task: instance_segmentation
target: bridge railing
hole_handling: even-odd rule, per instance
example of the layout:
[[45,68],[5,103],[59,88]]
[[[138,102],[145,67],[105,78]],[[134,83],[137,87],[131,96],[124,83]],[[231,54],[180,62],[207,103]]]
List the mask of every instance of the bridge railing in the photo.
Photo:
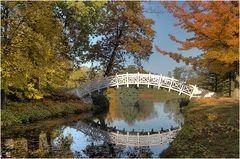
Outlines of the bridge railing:
[[168,128],[168,131],[161,132],[161,131],[152,134],[148,131],[147,134],[143,134],[139,132],[137,132],[133,134],[132,133],[127,131],[124,134],[119,131],[109,131],[103,130],[98,127],[96,127],[92,126],[80,121],[79,121],[75,124],[74,128],[75,128],[89,135],[93,139],[99,141],[106,141],[115,144],[119,145],[134,146],[151,146],[163,144],[167,144],[173,141],[177,134],[181,129],[181,127],[172,130]]
[[126,73],[127,74],[121,74],[113,76],[106,77],[100,80],[98,80],[88,83],[88,84],[72,90],[72,94],[73,93],[79,97],[82,97],[95,91],[99,91],[104,88],[111,87],[116,87],[118,88],[120,86],[125,85],[129,88],[129,85],[137,85],[139,88],[139,85],[147,85],[147,87],[152,86],[154,86],[158,88],[165,88],[169,91],[173,90],[179,92],[179,96],[181,94],[185,94],[189,96],[190,98],[194,97],[195,92],[202,92],[194,85],[186,84],[186,83],[173,78],[167,77],[162,75],[148,74],[142,74],[138,73],[134,74],[130,74]]
[[159,132],[155,134],[150,134],[149,131],[147,135],[140,135],[140,133],[138,133],[135,135],[130,135],[127,131],[127,135],[118,133],[120,132],[114,133],[110,133],[110,142],[120,145],[137,146],[151,146],[163,144],[167,144],[173,141],[173,140],[177,134],[181,129],[178,129],[170,131],[163,133],[161,133]]

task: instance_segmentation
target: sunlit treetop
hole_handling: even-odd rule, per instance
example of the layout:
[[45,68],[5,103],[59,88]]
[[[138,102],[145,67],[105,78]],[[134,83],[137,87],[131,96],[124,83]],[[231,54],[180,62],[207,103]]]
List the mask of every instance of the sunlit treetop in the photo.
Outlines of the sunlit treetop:
[[234,68],[233,70],[238,70],[238,56],[239,48],[238,50],[239,26],[239,3],[236,1],[213,1],[209,2],[196,1],[192,2],[185,2],[180,5],[175,2],[160,2],[171,14],[179,20],[175,25],[184,29],[188,32],[193,34],[192,37],[185,40],[179,40],[175,35],[169,34],[170,39],[182,45],[177,50],[189,50],[193,48],[197,48],[203,51],[203,54],[198,57],[194,58],[185,57],[179,53],[165,51],[157,47],[157,51],[164,55],[168,55],[172,58],[178,62],[181,60],[187,63],[197,64],[202,66],[206,66],[210,63],[214,62],[216,66],[219,65],[224,65],[227,70],[230,67]]

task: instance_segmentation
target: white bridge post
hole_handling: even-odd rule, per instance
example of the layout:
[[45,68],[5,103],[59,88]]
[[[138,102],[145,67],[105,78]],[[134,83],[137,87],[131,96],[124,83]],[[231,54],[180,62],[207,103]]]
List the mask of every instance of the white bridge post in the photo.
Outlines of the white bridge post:
[[116,137],[117,135],[116,139],[118,142],[119,132],[118,130],[117,132],[117,133]]
[[161,136],[160,131],[158,131],[158,135],[159,143],[163,142],[160,140],[162,140]]
[[127,77],[126,75],[127,81],[127,87],[129,87],[128,78],[128,72],[126,73]]
[[158,89],[159,89],[161,85],[162,75],[162,73],[159,78],[158,85]]
[[150,76],[151,78],[151,74],[149,72],[148,81],[148,89],[150,84],[150,78],[151,80]]
[[184,87],[184,83],[183,82],[179,91],[179,95],[181,95],[183,87]]
[[190,100],[192,98],[194,94],[196,89],[196,85],[194,85],[193,90],[190,96]]
[[117,72],[115,76],[117,88],[119,88],[118,78],[117,74]]
[[171,82],[169,88],[169,92],[170,92],[172,84],[173,83],[174,77],[172,75]]
[[140,138],[139,140],[140,136],[139,138],[139,131],[137,134],[138,144],[139,146],[139,142]]
[[139,81],[140,77],[139,76],[139,71],[137,75],[138,78],[137,83],[137,87],[139,87]]
[[148,131],[148,144],[152,143],[151,142],[150,137],[150,133]]

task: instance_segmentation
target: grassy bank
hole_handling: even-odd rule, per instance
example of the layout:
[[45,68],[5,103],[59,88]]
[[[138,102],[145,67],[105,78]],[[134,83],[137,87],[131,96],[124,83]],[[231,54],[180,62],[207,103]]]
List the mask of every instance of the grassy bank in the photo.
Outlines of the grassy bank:
[[148,88],[144,86],[140,86],[139,88],[136,88],[136,86],[130,86],[129,88],[125,86],[123,86],[119,88],[110,88],[108,91],[108,95],[109,95],[115,91],[118,94],[116,95],[120,95],[121,93],[127,96],[132,96],[136,95],[141,99],[146,99],[154,101],[166,101],[170,99],[177,98],[188,98],[190,97],[184,94],[179,95],[179,92],[173,91],[174,90],[168,91],[168,89],[163,88],[157,89],[159,88],[154,88],[151,86]]
[[198,157],[205,158],[209,157],[218,158],[239,158],[239,102],[238,98],[234,99],[228,98],[210,98],[208,99],[199,99],[194,101],[188,106],[184,109],[185,115],[185,123],[183,129],[179,133],[174,141],[171,143],[169,148],[164,151],[161,155],[161,157],[168,158],[168,157],[175,158],[183,158]]
[[173,91],[168,91],[168,89],[160,88],[161,89],[153,88],[140,88],[140,92],[139,97],[142,98],[151,100],[155,101],[153,100],[160,101],[165,101],[175,98],[188,98],[190,97],[184,94],[179,95],[179,92],[174,91],[172,90]]
[[47,100],[42,100],[44,101],[24,102],[10,102],[8,107],[6,109],[2,109],[1,112],[1,127],[3,128],[11,126],[17,124],[28,123],[52,117],[56,117],[63,116],[69,114],[84,112],[92,110],[92,105],[86,104],[85,105],[82,101],[76,100],[59,101]]

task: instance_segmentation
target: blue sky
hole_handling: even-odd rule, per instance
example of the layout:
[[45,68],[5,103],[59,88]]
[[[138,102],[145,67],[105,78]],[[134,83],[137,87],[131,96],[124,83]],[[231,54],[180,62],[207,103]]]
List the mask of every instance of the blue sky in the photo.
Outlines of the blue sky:
[[153,42],[153,53],[150,57],[149,61],[147,62],[143,62],[144,69],[151,72],[161,74],[167,75],[168,72],[173,70],[175,67],[184,66],[185,64],[181,62],[179,63],[176,62],[167,56],[164,56],[157,52],[155,48],[156,45],[162,49],[162,50],[175,52],[183,54],[183,56],[195,56],[200,55],[201,51],[197,49],[194,49],[186,51],[178,51],[177,49],[180,45],[175,42],[171,41],[168,35],[168,34],[172,34],[176,36],[178,39],[183,40],[192,36],[192,34],[188,33],[184,30],[178,27],[175,27],[174,24],[179,21],[171,15],[173,14],[168,13],[166,9],[165,10],[163,6],[161,6],[160,2],[154,1],[150,1],[152,2],[142,2],[145,8],[145,10],[149,10],[152,8],[153,10],[162,11],[162,13],[151,13],[145,12],[144,15],[148,18],[154,19],[155,23],[153,29],[155,32],[155,38]]

